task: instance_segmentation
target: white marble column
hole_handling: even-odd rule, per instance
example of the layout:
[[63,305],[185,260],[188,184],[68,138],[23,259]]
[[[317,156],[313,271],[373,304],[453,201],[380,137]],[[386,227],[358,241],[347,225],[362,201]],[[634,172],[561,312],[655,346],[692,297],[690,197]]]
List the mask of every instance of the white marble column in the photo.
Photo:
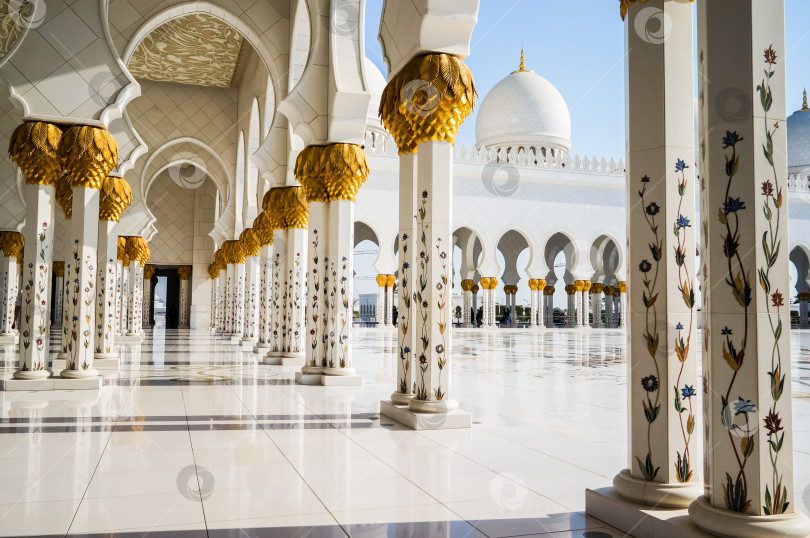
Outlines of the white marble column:
[[129,313],[131,300],[130,279],[130,268],[131,262],[127,257],[122,261],[121,284],[121,295],[120,300],[121,310],[119,335],[126,335],[129,330]]
[[306,341],[305,364],[302,368],[302,374],[322,374],[323,368],[327,363],[327,353],[329,336],[328,331],[328,318],[329,314],[324,286],[329,283],[323,281],[326,276],[325,259],[328,255],[327,246],[329,236],[328,226],[327,204],[322,200],[309,202],[309,217],[307,259],[307,298]]
[[[690,505],[690,517],[702,529],[719,536],[810,536],[810,520],[799,511],[800,500],[794,496],[794,439],[790,339],[787,158],[785,87],[785,13],[783,0],[743,0],[730,4],[698,1],[700,117],[702,138],[701,165],[701,213],[713,217],[703,219],[701,253],[704,275],[702,319],[704,339],[703,367],[704,463],[704,495]],[[736,108],[733,118],[726,114],[731,98]],[[637,283],[632,281],[631,298],[637,293]]]
[[13,330],[15,309],[19,283],[17,257],[10,249],[3,247],[3,255],[0,259],[0,269],[2,272],[2,304],[0,304],[0,336],[13,336],[17,333]]
[[258,342],[258,312],[260,260],[258,255],[246,256],[245,263],[245,319],[243,333],[242,343],[251,344]]
[[580,297],[580,304],[578,310],[579,323],[581,327],[590,327],[591,325],[589,318],[590,310],[591,312],[590,303],[590,291],[592,284],[589,280],[583,281],[582,290],[577,292]]
[[72,283],[70,299],[72,304],[68,306],[69,316],[67,320],[67,350],[66,367],[59,375],[69,378],[82,378],[98,376],[98,372],[93,366],[95,349],[94,342],[95,338],[96,274],[98,267],[97,258],[98,230],[98,215],[100,195],[99,189],[80,187],[73,187],[72,218],[70,223],[69,240],[72,251],[72,257],[66,261],[66,274]]
[[228,317],[227,306],[227,301],[229,294],[229,281],[228,264],[220,265],[219,278],[219,288],[217,297],[218,305],[217,334],[224,334],[228,332],[226,326]]
[[183,265],[178,268],[178,274],[180,278],[180,294],[179,317],[178,328],[182,329],[186,329],[190,328],[190,310],[191,302],[190,285],[191,281],[192,267],[188,265]]
[[393,325],[392,321],[393,315],[393,301],[394,289],[396,278],[394,274],[386,275],[387,280],[385,290],[385,297],[384,326],[389,327]]
[[[285,343],[284,359],[298,361],[303,365],[304,359],[304,333],[306,326],[305,314],[307,229],[303,228],[289,228],[287,236],[287,291],[288,297],[285,311],[286,313],[287,332]],[[351,295],[349,298],[349,331],[351,322]],[[352,276],[349,272],[349,281]]]
[[376,278],[376,282],[378,286],[377,295],[377,302],[375,318],[377,328],[382,328],[384,324],[386,292],[386,275],[382,274],[378,274]]
[[613,294],[617,302],[616,310],[618,319],[617,324],[618,327],[623,328],[627,326],[627,303],[626,282],[619,282],[617,287]]
[[485,327],[493,327],[497,324],[496,315],[496,292],[498,281],[497,277],[481,277],[481,286],[483,289],[483,308],[482,325]]
[[578,325],[577,318],[578,314],[577,309],[577,290],[575,284],[570,284],[565,286],[565,290],[567,295],[567,305],[566,328],[573,328]]
[[53,247],[53,231],[51,225],[54,215],[53,187],[26,183],[23,187],[26,203],[26,219],[23,233],[25,241],[22,280],[23,292],[20,331],[20,369],[13,374],[16,379],[38,379],[48,377],[49,329],[49,293]]
[[452,277],[452,181],[448,181],[453,172],[453,147],[450,142],[429,140],[418,145],[416,222],[414,247],[417,254],[416,277],[414,281],[414,297],[416,312],[416,330],[417,344],[415,352],[415,397],[409,401],[410,410],[418,412],[447,412],[457,408],[459,404],[452,397],[451,375]]
[[287,265],[286,261],[287,229],[274,229],[273,234],[273,243],[274,247],[272,269],[272,284],[270,292],[271,313],[270,332],[270,348],[266,357],[279,360],[283,356],[286,328],[285,309],[287,298]]
[[218,309],[218,303],[217,299],[218,293],[219,275],[219,271],[213,264],[209,267],[209,271],[211,278],[210,284],[211,288],[210,299],[210,309],[211,315],[209,325],[209,330],[214,331],[217,325]]
[[473,322],[471,310],[472,308],[472,288],[474,284],[474,281],[470,279],[465,279],[461,281],[461,285],[463,293],[462,320],[462,327],[471,327]]
[[601,297],[604,286],[602,283],[593,283],[590,291],[591,293],[590,302],[592,313],[592,328],[598,328],[605,327],[601,319],[601,304],[602,300]]
[[398,317],[397,330],[397,360],[396,389],[391,395],[392,404],[405,405],[413,398],[414,364],[416,345],[416,310],[413,300],[413,295],[417,260],[415,242],[414,215],[416,214],[417,162],[417,153],[407,153],[399,156],[399,211],[398,215],[399,229],[398,246],[399,250],[398,259],[399,265],[397,273],[398,282],[397,297],[397,313]]
[[[140,336],[142,331],[141,327],[142,317],[143,291],[143,268],[140,260],[130,258],[128,281],[129,289],[129,294],[127,311],[128,317],[128,327],[127,336]],[[140,238],[129,238],[132,239],[142,239]]]
[[[155,267],[150,264],[144,265],[143,274],[143,295],[142,304],[141,327],[145,327],[151,330],[152,308],[152,278],[155,273]],[[180,313],[180,318],[183,317],[182,307]],[[182,297],[181,299],[181,306],[182,304]]]
[[473,325],[477,325],[477,320],[476,315],[477,317],[478,303],[478,293],[480,289],[479,284],[475,284],[472,289],[472,308],[473,308],[471,313]]
[[241,339],[244,331],[245,317],[245,265],[243,257],[233,264],[233,275],[232,290],[231,294],[233,306],[233,322],[232,331],[230,335]]
[[272,231],[270,231],[270,244],[264,245],[261,250],[260,261],[260,282],[259,321],[258,342],[255,351],[263,354],[270,346],[270,328],[272,320],[271,316],[272,314],[271,303],[273,254],[274,248],[272,242]]
[[61,328],[63,321],[62,317],[63,301],[62,302],[63,297],[61,292],[64,288],[64,261],[52,261],[53,273],[55,277],[53,285],[50,294],[53,306],[53,322],[52,324],[54,328]]
[[115,220],[98,220],[98,267],[96,291],[96,330],[94,358],[99,359],[111,359],[117,357],[114,340],[116,319],[117,299],[117,260],[118,240],[117,229],[119,223]]
[[554,286],[547,286],[543,291],[544,306],[543,310],[544,314],[544,325],[548,328],[554,328],[553,313],[553,295],[555,290]]
[[[694,117],[676,112],[693,108],[693,4],[673,1],[652,0],[645,4],[634,4],[629,10],[625,27],[627,47],[628,141],[628,276],[634,284],[630,312],[630,332],[636,336],[627,340],[629,428],[628,467],[614,478],[615,489],[626,499],[640,504],[665,507],[686,507],[699,493],[699,476],[695,437],[697,414],[696,313],[694,301],[696,240],[695,231]],[[665,40],[650,40],[646,33],[637,31],[637,18],[647,21],[645,7],[660,11],[662,19],[668,26]],[[605,298],[610,304],[610,327],[620,326],[620,297],[622,286],[616,285]],[[705,214],[713,220],[716,210]]]
[[[354,374],[355,370],[352,365],[353,268],[354,230],[354,200],[335,200],[328,203],[329,233],[329,243],[328,248],[330,263],[331,289],[330,294],[334,294],[335,300],[330,303],[330,333],[334,333],[333,345],[327,356],[327,365],[324,369],[324,374],[340,376]],[[385,307],[383,303],[383,311],[379,312],[378,325],[384,325]]]

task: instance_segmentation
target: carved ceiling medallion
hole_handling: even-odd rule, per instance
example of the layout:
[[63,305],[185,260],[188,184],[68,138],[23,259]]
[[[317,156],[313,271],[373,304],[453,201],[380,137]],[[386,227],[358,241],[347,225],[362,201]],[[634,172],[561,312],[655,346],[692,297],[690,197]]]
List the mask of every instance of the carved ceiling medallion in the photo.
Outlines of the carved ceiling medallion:
[[232,85],[232,81],[243,43],[243,38],[239,32],[225,22],[208,14],[197,13],[170,20],[152,31],[139,43],[128,64],[128,69],[135,78],[159,81],[207,86],[228,87]]

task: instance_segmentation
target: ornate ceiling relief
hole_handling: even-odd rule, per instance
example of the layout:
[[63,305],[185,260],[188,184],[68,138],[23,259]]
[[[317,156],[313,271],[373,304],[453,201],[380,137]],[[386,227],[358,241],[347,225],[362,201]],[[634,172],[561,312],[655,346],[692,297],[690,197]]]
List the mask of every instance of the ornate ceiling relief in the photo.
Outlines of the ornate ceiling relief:
[[198,13],[188,15],[169,21],[150,32],[138,46],[129,61],[128,69],[135,78],[208,86],[228,87],[232,85],[232,80],[243,41],[241,34],[228,24],[210,15]]
[[21,33],[25,25],[31,18],[34,10],[32,4],[21,3],[20,0],[0,0],[0,60],[9,51]]

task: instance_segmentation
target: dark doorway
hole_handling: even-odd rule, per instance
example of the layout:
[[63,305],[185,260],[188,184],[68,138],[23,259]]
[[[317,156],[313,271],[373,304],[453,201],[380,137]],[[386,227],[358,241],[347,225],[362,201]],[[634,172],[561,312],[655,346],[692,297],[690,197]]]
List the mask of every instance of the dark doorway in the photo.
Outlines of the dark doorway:
[[[155,307],[155,295],[157,294],[160,299],[165,302],[165,327],[168,329],[174,329],[178,328],[179,322],[180,300],[180,280],[176,266],[172,267],[157,267],[152,288],[153,292],[151,297],[152,305],[151,311],[153,316],[157,313]],[[162,286],[165,280],[165,288]],[[160,295],[161,291],[166,295]]]

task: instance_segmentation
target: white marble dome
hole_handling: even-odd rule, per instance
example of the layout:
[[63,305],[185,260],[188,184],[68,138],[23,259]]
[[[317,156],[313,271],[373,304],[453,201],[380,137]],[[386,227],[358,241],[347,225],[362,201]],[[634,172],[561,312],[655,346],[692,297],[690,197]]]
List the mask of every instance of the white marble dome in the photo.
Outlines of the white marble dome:
[[383,91],[387,83],[383,74],[370,59],[365,58],[365,69],[366,79],[371,97],[369,104],[367,116],[368,128],[373,130],[384,131],[381,121],[378,115],[379,105]]
[[792,114],[787,120],[788,169],[791,173],[804,172],[810,170],[810,107],[807,106],[806,93],[805,94],[803,107]]
[[527,150],[532,147],[539,153],[545,148],[555,154],[560,151],[567,153],[570,149],[571,124],[569,112],[565,101],[559,91],[546,79],[525,68],[523,60],[521,60],[521,68],[498,82],[482,101],[476,119],[476,142],[478,146],[511,148],[518,149],[522,147]]

